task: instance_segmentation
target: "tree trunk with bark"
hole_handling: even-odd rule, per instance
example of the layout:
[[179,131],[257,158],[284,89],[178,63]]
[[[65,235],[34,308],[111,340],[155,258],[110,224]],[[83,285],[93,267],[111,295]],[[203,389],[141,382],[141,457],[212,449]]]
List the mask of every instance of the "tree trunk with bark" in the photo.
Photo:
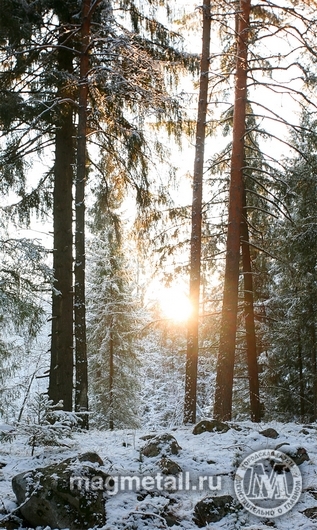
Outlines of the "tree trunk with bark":
[[[54,244],[53,256],[54,282],[52,301],[52,320],[51,357],[49,387],[48,391],[49,397],[55,404],[62,400],[64,410],[71,411],[73,400],[73,266],[72,246],[73,242],[72,223],[72,193],[74,156],[73,133],[73,114],[72,95],[66,81],[66,85],[60,88],[58,95],[61,101],[59,109],[59,117],[56,125],[55,144],[54,190],[53,194]],[[62,33],[59,40],[58,57],[58,71],[73,75],[73,58],[72,51],[63,46],[65,38]]]
[[249,232],[247,219],[246,200],[246,194],[244,188],[243,200],[244,208],[244,212],[241,229],[241,240],[242,258],[244,282],[244,311],[246,338],[248,371],[249,379],[250,400],[251,414],[251,420],[255,422],[260,422],[261,416],[261,407],[259,395],[259,382],[256,340],[254,310],[253,282],[249,240]]
[[300,413],[301,421],[304,422],[305,412],[305,396],[304,387],[303,366],[303,362],[301,333],[299,327],[297,330],[297,346],[298,359],[299,381],[300,403]]
[[114,403],[114,347],[113,324],[111,318],[110,330],[109,343],[109,429],[112,430],[114,429],[114,409],[113,411]]
[[91,0],[84,0],[82,6],[81,47],[79,93],[78,127],[77,142],[77,168],[75,202],[76,221],[75,225],[75,265],[74,269],[75,279],[75,306],[74,310],[75,330],[75,350],[76,372],[75,399],[75,410],[80,413],[81,426],[88,430],[88,377],[87,354],[86,321],[85,284],[85,264],[86,260],[85,249],[85,186],[87,175],[87,116],[88,94],[88,75],[90,66],[89,49],[90,40],[91,18],[90,8]]
[[313,400],[313,412],[312,416],[311,421],[315,421],[317,418],[317,366],[316,343],[316,336],[315,317],[314,307],[311,303],[309,309],[309,314],[311,322],[309,328],[310,328],[311,342],[311,363],[312,369],[311,367],[313,382],[312,380]]
[[204,0],[203,7],[203,24],[202,51],[200,69],[200,83],[198,109],[197,123],[196,128],[196,141],[193,186],[192,215],[191,247],[190,254],[190,298],[192,306],[192,314],[188,322],[187,341],[186,375],[185,383],[184,423],[195,423],[196,419],[197,370],[198,366],[198,335],[199,313],[200,280],[201,260],[201,236],[202,214],[202,196],[205,138],[207,108],[210,42],[210,27],[211,23],[210,14],[210,0]]
[[232,397],[238,305],[239,264],[240,260],[240,239],[243,210],[243,198],[244,186],[243,179],[244,157],[244,139],[246,127],[247,70],[248,64],[248,36],[249,30],[250,0],[240,0],[240,7],[238,15],[238,25],[236,52],[236,76],[233,124],[233,140],[231,162],[228,221],[227,244],[222,313],[219,352],[217,363],[217,370],[215,394],[214,417],[223,420],[230,420],[232,415]]

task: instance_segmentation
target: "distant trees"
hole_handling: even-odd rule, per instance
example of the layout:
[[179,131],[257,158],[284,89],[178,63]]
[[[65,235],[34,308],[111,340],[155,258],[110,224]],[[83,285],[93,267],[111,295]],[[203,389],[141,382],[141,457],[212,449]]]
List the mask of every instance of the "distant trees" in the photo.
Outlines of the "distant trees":
[[186,345],[186,324],[175,326],[174,322],[166,320],[157,307],[147,313],[144,321],[148,323],[143,328],[140,334],[140,352],[139,356],[140,362],[139,378],[142,386],[139,391],[140,409],[140,418],[141,426],[153,429],[169,428],[175,425],[182,425],[183,421],[185,368],[184,363],[184,353]]
[[88,340],[89,374],[91,405],[91,423],[100,428],[116,429],[121,428],[136,428],[139,424],[138,402],[139,382],[139,367],[138,344],[139,312],[138,301],[132,291],[132,280],[128,261],[125,257],[124,245],[121,240],[122,232],[119,219],[114,212],[109,211],[107,216],[95,225],[94,238],[89,249],[90,265],[89,269],[87,298],[88,304]]

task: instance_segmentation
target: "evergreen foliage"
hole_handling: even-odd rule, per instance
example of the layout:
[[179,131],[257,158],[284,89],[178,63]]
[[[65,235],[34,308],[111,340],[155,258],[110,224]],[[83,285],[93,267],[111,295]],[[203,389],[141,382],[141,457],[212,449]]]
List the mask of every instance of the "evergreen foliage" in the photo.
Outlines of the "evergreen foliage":
[[31,348],[42,325],[45,317],[43,306],[43,297],[49,290],[52,278],[51,271],[45,263],[46,252],[42,246],[35,242],[24,238],[15,239],[2,233],[0,244],[1,265],[0,271],[0,414],[5,418],[12,414],[11,405],[23,392],[23,384],[14,383],[14,376],[18,368],[23,366]]
[[43,446],[65,446],[65,439],[70,438],[73,430],[77,424],[77,419],[75,414],[61,410],[61,404],[54,404],[48,399],[47,395],[39,393],[35,393],[28,405],[28,412],[26,417],[18,424],[16,433],[20,434],[25,433],[29,436],[27,444],[31,446],[33,455],[36,447]]
[[143,334],[140,353],[141,367],[140,417],[142,426],[155,430],[162,428],[170,428],[177,425],[181,425],[183,420],[184,384],[184,337],[171,328],[174,326],[166,324],[155,329],[151,324]]
[[91,424],[103,429],[108,428],[136,428],[139,424],[139,405],[138,401],[139,381],[139,359],[138,352],[139,346],[138,335],[139,323],[138,302],[132,290],[129,263],[124,256],[124,247],[121,242],[121,232],[119,226],[108,222],[104,228],[97,231],[90,247],[90,268],[88,278],[87,300],[88,304],[88,323],[87,327],[90,392]]
[[266,305],[266,335],[267,351],[262,356],[269,414],[274,410],[275,414],[287,420],[295,417],[303,421],[311,421],[317,418],[316,320],[317,310],[316,306],[317,286],[316,268],[317,264],[316,213],[317,185],[316,177],[317,165],[317,139],[315,118],[305,113],[302,120],[302,133],[300,138],[294,139],[294,146],[299,153],[293,158],[286,161],[287,168],[280,186],[280,195],[286,203],[292,217],[279,219],[273,227],[271,236],[278,259],[271,263],[270,274],[269,295]]

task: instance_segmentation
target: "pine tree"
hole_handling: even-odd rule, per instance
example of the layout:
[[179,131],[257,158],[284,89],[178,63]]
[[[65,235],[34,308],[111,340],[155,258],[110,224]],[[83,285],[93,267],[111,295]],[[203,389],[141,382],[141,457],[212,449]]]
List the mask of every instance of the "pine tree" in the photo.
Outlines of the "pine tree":
[[191,234],[190,271],[190,298],[193,309],[193,312],[188,322],[187,341],[187,350],[184,411],[184,423],[195,423],[196,419],[197,384],[198,358],[198,337],[201,273],[201,264],[202,212],[204,160],[206,125],[209,69],[210,41],[210,0],[205,0],[202,7],[203,17],[202,51],[200,69],[200,80],[198,110],[196,132],[195,162],[194,166],[192,211]]
[[243,182],[244,152],[244,139],[246,128],[247,82],[248,40],[250,8],[250,0],[241,0],[238,17],[236,75],[235,98],[233,122],[233,143],[232,147],[228,218],[227,248],[221,331],[217,371],[214,412],[215,417],[223,420],[231,419],[232,407],[232,396],[234,365],[234,358],[237,324],[239,271],[240,255],[240,240],[243,209],[243,194],[244,186]]
[[140,358],[141,364],[139,377],[141,381],[140,398],[140,421],[142,427],[155,430],[163,428],[170,428],[182,425],[183,421],[184,386],[185,376],[185,365],[183,355],[186,345],[186,324],[175,326],[174,322],[169,321],[160,313],[158,305],[145,311],[143,317],[144,326],[140,336]]
[[[82,4],[81,21],[81,44],[79,89],[78,102],[79,106],[78,115],[77,162],[75,204],[76,218],[75,241],[75,265],[74,269],[75,283],[75,301],[74,310],[75,332],[75,358],[76,372],[75,395],[75,410],[82,413],[88,413],[88,366],[87,355],[85,285],[85,265],[86,261],[85,246],[85,188],[87,177],[87,144],[88,122],[88,106],[89,84],[88,78],[90,67],[90,53],[91,19],[94,11],[98,5],[96,1],[93,5],[90,0],[84,0]],[[88,429],[88,414],[82,418],[82,426]]]
[[24,355],[29,357],[44,321],[44,312],[42,300],[49,288],[49,284],[52,280],[49,268],[45,264],[46,253],[44,248],[33,241],[23,238],[18,239],[10,237],[3,231],[0,238],[0,254],[1,258],[0,277],[0,401],[0,414],[7,421],[12,421],[12,417],[17,414],[16,401],[24,391],[23,385],[16,382],[12,383],[14,376],[25,360]]
[[120,428],[134,428],[139,425],[138,404],[138,377],[139,361],[137,353],[138,347],[137,333],[139,325],[138,320],[138,303],[132,290],[129,266],[124,256],[124,249],[121,238],[122,234],[119,220],[113,211],[108,213],[107,219],[102,219],[95,227],[95,236],[90,249],[90,261],[89,286],[87,295],[88,307],[88,352],[91,408],[92,414],[91,423],[101,428],[115,429]]
[[74,98],[74,87],[69,83],[69,79],[73,74],[73,51],[68,48],[70,28],[66,25],[71,23],[71,17],[67,17],[67,24],[63,27],[64,20],[60,22],[61,26],[59,38],[57,57],[57,70],[61,80],[61,84],[57,91],[57,99],[67,102],[59,104],[55,126],[55,154],[53,204],[54,244],[53,257],[54,283],[52,301],[52,328],[50,373],[48,393],[50,399],[55,404],[62,401],[64,410],[72,412],[73,402],[73,274],[73,224],[72,206],[73,166],[75,162],[73,110]]
[[317,387],[316,324],[316,262],[317,251],[316,244],[316,170],[317,166],[316,152],[317,140],[315,119],[306,111],[302,117],[300,138],[293,135],[292,141],[296,150],[296,156],[285,161],[286,170],[281,177],[279,194],[287,205],[290,217],[281,218],[271,227],[272,249],[278,258],[271,265],[271,280],[268,299],[266,303],[266,339],[268,344],[266,355],[262,355],[264,383],[266,387],[267,400],[269,404],[268,415],[273,411],[282,418],[290,420],[295,417],[303,421],[312,421],[316,420]]
[[[226,97],[229,91],[233,72],[239,73],[239,51],[241,52],[241,41],[245,40],[245,68],[240,68],[241,81],[244,77],[244,86],[236,86],[235,99],[233,110],[235,115],[238,107],[242,108],[245,99],[244,124],[239,132],[234,121],[233,132],[233,144],[228,147],[218,159],[214,156],[215,166],[224,174],[228,167],[228,157],[233,163],[236,145],[245,143],[250,130],[246,121],[250,115],[249,107],[255,120],[252,131],[257,134],[258,145],[250,143],[248,158],[244,149],[240,149],[240,163],[231,165],[231,185],[233,175],[237,175],[236,169],[240,166],[240,178],[236,179],[239,184],[232,193],[232,185],[229,192],[228,244],[227,249],[222,326],[218,362],[215,402],[215,416],[231,418],[233,380],[235,359],[240,362],[241,341],[237,341],[237,328],[240,322],[239,285],[239,274],[244,273],[245,285],[250,284],[247,274],[251,272],[250,264],[252,260],[258,268],[262,257],[254,258],[254,254],[262,248],[265,252],[270,253],[268,241],[263,241],[268,224],[268,219],[284,213],[285,209],[275,193],[278,161],[271,153],[260,154],[259,143],[263,149],[262,140],[269,138],[283,142],[288,145],[288,141],[275,133],[272,127],[264,128],[271,120],[286,127],[289,123],[289,119],[261,101],[256,99],[257,93],[256,88],[260,86],[270,91],[287,94],[301,105],[309,100],[304,90],[297,90],[291,76],[282,83],[277,80],[278,71],[288,72],[297,63],[295,57],[298,49],[294,49],[277,64],[273,62],[275,51],[266,55],[261,43],[263,38],[268,39],[267,27],[275,28],[279,34],[287,33],[290,27],[295,39],[298,34],[294,20],[300,20],[304,25],[313,14],[307,9],[307,18],[298,10],[285,5],[273,9],[269,6],[254,5],[251,10],[247,9],[248,2],[243,1],[239,4],[238,17],[239,21],[233,29],[233,19],[228,15],[225,19],[226,4],[221,4],[213,20],[221,21],[222,42],[226,45],[219,61],[219,69],[211,83],[215,102],[219,106],[220,94],[219,85],[225,86],[226,91],[222,92],[222,97]],[[251,238],[248,243],[251,254],[246,268],[246,245],[242,242],[242,250],[244,254],[245,270],[241,269],[238,235],[241,227],[245,230],[244,220],[248,217],[247,225]],[[251,304],[246,295],[249,290],[254,301],[258,302],[255,291],[265,282],[265,272],[263,267],[261,279],[255,278],[254,285],[244,289],[244,306]],[[251,375],[249,362],[249,379],[257,388],[256,358],[262,346],[256,347],[252,339],[253,377]],[[254,223],[255,217],[250,215],[250,209],[266,212],[265,231],[262,223]],[[222,122],[227,129],[232,120],[232,107],[222,114]],[[308,23],[307,34],[303,33],[302,41],[303,47],[310,51],[310,33]],[[252,406],[252,414],[259,418],[260,406],[258,395]],[[243,185],[250,180],[254,184],[246,190],[246,209],[243,205]],[[254,168],[255,174],[247,173],[256,157],[263,162]],[[253,310],[252,334],[254,339],[255,322],[257,316]],[[247,351],[251,353],[250,342],[246,341]],[[258,203],[249,198],[257,195]],[[248,80],[248,102],[245,100]],[[296,124],[292,124],[293,130],[298,132]],[[264,120],[260,128],[258,118]],[[302,73],[306,76],[307,72],[303,66]],[[246,231],[242,240],[247,242]],[[251,397],[257,394],[251,389]],[[248,60],[247,48],[251,49]],[[257,241],[262,238],[261,244],[257,246]],[[244,24],[243,35],[239,33]],[[236,42],[230,37],[235,34]],[[237,208],[234,216],[233,211],[232,207]],[[245,210],[247,215],[240,215]],[[262,286],[264,297],[265,285]]]

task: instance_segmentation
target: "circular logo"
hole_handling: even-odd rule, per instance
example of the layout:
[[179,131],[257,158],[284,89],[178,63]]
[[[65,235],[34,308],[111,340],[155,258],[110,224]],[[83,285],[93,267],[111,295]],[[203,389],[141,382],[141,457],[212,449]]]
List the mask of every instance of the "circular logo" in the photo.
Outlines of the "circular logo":
[[263,449],[250,454],[242,461],[237,470],[234,481],[234,487],[236,495],[238,499],[245,509],[256,516],[272,518],[280,516],[288,512],[298,501],[302,491],[302,478],[299,468],[289,456],[280,451],[269,449]]

